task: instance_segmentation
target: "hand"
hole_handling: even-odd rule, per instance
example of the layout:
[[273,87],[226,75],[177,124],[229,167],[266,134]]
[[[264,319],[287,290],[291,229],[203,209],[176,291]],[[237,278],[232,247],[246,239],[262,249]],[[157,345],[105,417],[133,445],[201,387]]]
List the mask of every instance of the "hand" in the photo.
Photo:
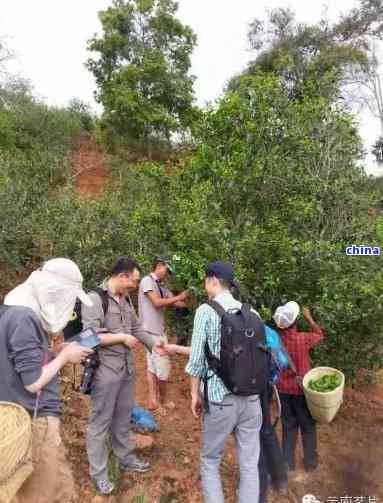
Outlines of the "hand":
[[187,300],[188,295],[188,291],[186,290],[182,292],[178,295],[177,296],[177,300],[182,302]]
[[175,344],[166,344],[164,347],[165,352],[170,355],[172,355],[177,354],[178,346]]
[[129,334],[124,336],[123,344],[127,347],[131,349],[134,349],[139,344],[139,340],[135,337]]
[[304,317],[307,321],[312,320],[312,318],[311,314],[310,309],[306,307],[302,307],[302,313]]
[[193,416],[197,419],[201,416],[202,410],[202,399],[200,393],[196,394],[193,394],[192,397],[191,404],[191,408]]
[[164,341],[159,341],[157,342],[156,342],[152,349],[152,350],[160,356],[167,356],[168,354],[166,350],[166,345],[165,347]]
[[65,363],[78,364],[88,356],[94,351],[81,345],[76,342],[71,343],[67,344],[62,348],[60,352],[60,356],[65,360]]
[[301,376],[296,376],[295,379],[295,381],[297,385],[300,389],[303,389],[303,380]]

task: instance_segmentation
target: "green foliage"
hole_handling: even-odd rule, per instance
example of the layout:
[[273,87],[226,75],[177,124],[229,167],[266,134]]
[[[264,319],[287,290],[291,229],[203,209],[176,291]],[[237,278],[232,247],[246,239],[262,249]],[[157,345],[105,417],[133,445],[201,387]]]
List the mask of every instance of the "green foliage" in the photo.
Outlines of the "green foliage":
[[[334,99],[339,88],[338,64],[353,55],[327,44],[323,31],[303,26],[297,32],[287,11],[274,21],[287,45],[273,45],[248,73],[237,80],[214,107],[200,113],[193,127],[195,150],[189,161],[170,168],[168,163],[136,162],[115,156],[110,165],[111,180],[102,197],[92,200],[82,199],[74,193],[67,158],[73,139],[85,130],[92,130],[95,122],[88,107],[75,101],[66,110],[49,107],[34,98],[28,85],[17,80],[0,88],[0,262],[16,268],[54,256],[68,256],[78,263],[90,288],[104,278],[118,255],[132,255],[148,270],[155,254],[173,254],[176,272],[172,286],[176,291],[188,287],[198,301],[205,298],[202,283],[207,262],[220,259],[234,263],[243,299],[252,303],[267,320],[277,305],[290,299],[314,307],[314,315],[325,328],[327,336],[322,346],[315,351],[315,361],[334,366],[353,376],[360,367],[372,369],[383,365],[383,276],[377,257],[347,257],[344,248],[356,244],[383,246],[383,223],[377,207],[382,204],[382,182],[367,179],[360,164],[361,145],[352,116]],[[95,125],[95,135],[103,141],[116,133],[120,140],[125,133],[137,146],[142,139],[150,148],[153,137],[167,142],[172,132],[186,130],[192,111],[192,79],[188,74],[195,38],[191,30],[175,20],[176,4],[169,0],[115,0],[112,7],[101,14],[105,36],[91,40],[89,47],[100,57],[88,63],[98,82],[98,97],[106,109],[103,120]],[[192,312],[180,320],[173,320],[180,330],[191,325]]]
[[211,259],[226,259],[234,262],[243,298],[256,305],[266,320],[279,303],[294,299],[305,305],[315,306],[315,314],[326,329],[328,337],[315,356],[317,361],[339,367],[352,376],[360,366],[370,368],[383,364],[381,346],[382,338],[382,275],[376,258],[346,257],[345,248],[350,244],[379,244],[374,216],[369,214],[369,208],[375,204],[374,194],[366,192],[367,180],[358,163],[360,143],[351,117],[341,109],[331,106],[323,97],[294,100],[278,78],[260,74],[244,79],[236,92],[227,93],[216,108],[206,112],[199,129],[199,148],[190,165],[181,173],[172,200],[176,207],[170,214],[173,247],[185,265],[180,270],[185,284],[199,287],[205,264]]
[[[115,158],[110,166],[112,179],[103,197],[93,200],[81,200],[73,191],[60,151],[12,149],[1,154],[0,207],[3,216],[1,230],[1,262],[19,267],[29,262],[39,262],[51,256],[69,256],[78,263],[90,288],[106,276],[116,257],[122,254],[134,256],[148,271],[154,255],[161,253],[173,255],[176,271],[172,286],[176,291],[188,287],[199,301],[205,297],[202,285],[206,263],[219,259],[233,261],[241,287],[242,298],[251,302],[267,320],[277,305],[291,299],[314,307],[314,314],[325,327],[327,339],[315,353],[315,361],[341,368],[352,377],[360,367],[373,368],[383,365],[382,334],[383,277],[376,257],[346,257],[345,247],[352,244],[382,245],[382,219],[370,211],[379,199],[379,191],[373,188],[358,163],[360,143],[351,117],[341,109],[330,105],[323,97],[292,100],[279,78],[259,73],[243,80],[237,91],[227,93],[214,108],[203,113],[196,129],[197,150],[188,162],[170,170],[166,164],[144,162],[132,164],[124,158]],[[179,336],[190,334],[193,311],[181,317],[172,317]]]
[[113,134],[128,135],[130,140],[139,141],[150,151],[152,143],[158,139],[170,140],[171,133],[183,130],[189,126],[194,115],[193,100],[193,78],[188,74],[190,67],[190,56],[195,45],[196,38],[190,27],[183,25],[175,16],[177,5],[173,0],[115,0],[110,8],[100,13],[100,18],[104,32],[102,37],[94,37],[89,43],[89,50],[98,56],[94,59],[89,59],[87,66],[94,75],[98,86],[97,98],[103,105],[105,111],[103,121]]
[[29,155],[36,151],[47,150],[62,155],[67,152],[75,136],[80,132],[82,125],[79,117],[72,111],[48,106],[34,97],[29,83],[20,79],[11,79],[0,85],[0,123],[3,127],[0,134],[0,150],[11,149],[17,150]]
[[64,109],[51,108],[33,97],[29,84],[24,81],[18,79],[5,82],[0,88],[0,213],[2,217],[0,223],[0,262],[19,268],[31,260],[36,259],[32,232],[34,215],[41,213],[44,206],[48,204],[54,196],[54,192],[68,183],[70,172],[66,156],[75,136],[81,131],[81,123],[73,114]]
[[[344,17],[337,23],[330,24],[327,19],[322,19],[319,23],[312,25],[295,21],[295,13],[288,8],[277,8],[269,11],[267,20],[254,19],[251,24],[248,36],[251,48],[258,51],[255,61],[251,62],[243,74],[252,75],[259,70],[279,75],[289,94],[290,98],[297,99],[302,99],[310,93],[316,96],[323,96],[334,101],[347,95],[347,89],[350,84],[360,81],[367,70],[368,62],[365,38],[368,29],[365,25],[365,31],[356,35],[356,28],[346,33]],[[242,76],[237,76],[229,83],[229,88],[235,89]],[[311,84],[307,89],[307,82]],[[359,29],[363,26],[360,22]]]
[[78,99],[75,98],[69,103],[68,110],[73,116],[76,120],[80,121],[83,130],[92,133],[95,127],[96,120],[91,108],[90,105],[87,104]]

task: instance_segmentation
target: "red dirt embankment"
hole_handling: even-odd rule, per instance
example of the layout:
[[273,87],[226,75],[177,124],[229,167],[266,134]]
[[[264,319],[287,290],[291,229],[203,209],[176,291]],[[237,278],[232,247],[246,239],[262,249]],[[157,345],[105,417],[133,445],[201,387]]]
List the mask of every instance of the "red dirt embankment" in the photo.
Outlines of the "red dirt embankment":
[[79,141],[78,148],[73,155],[72,160],[74,182],[75,188],[78,194],[83,197],[96,197],[101,195],[108,180],[108,173],[106,167],[107,155],[99,148],[95,144],[90,138],[84,138]]

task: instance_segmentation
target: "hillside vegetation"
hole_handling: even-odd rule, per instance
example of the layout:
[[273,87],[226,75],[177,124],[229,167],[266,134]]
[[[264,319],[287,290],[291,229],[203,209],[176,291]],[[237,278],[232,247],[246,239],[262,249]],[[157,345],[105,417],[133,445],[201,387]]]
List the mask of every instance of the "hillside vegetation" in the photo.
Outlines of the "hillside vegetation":
[[[165,100],[170,79],[188,72],[195,38],[190,29],[175,21],[175,2],[117,2],[101,16],[105,35],[91,41],[90,50],[101,54],[100,65],[88,63],[98,77],[98,95],[104,106],[104,115],[96,120],[87,106],[76,100],[66,108],[51,108],[35,97],[28,85],[17,79],[3,80],[0,89],[0,258],[2,269],[24,271],[52,256],[68,256],[78,262],[90,288],[103,277],[118,254],[132,255],[147,269],[156,253],[175,255],[176,271],[173,288],[189,287],[199,300],[203,295],[201,285],[206,262],[220,258],[234,263],[243,299],[252,302],[267,320],[278,303],[292,299],[314,307],[315,316],[329,335],[315,356],[316,360],[342,369],[353,377],[360,368],[375,369],[383,365],[383,275],[379,256],[350,257],[345,254],[346,247],[353,244],[382,246],[383,222],[379,215],[382,198],[382,181],[367,179],[363,168],[361,143],[354,118],[342,97],[346,64],[363,64],[361,44],[323,68],[315,42],[318,31],[311,32],[312,58],[306,50],[298,62],[293,58],[289,63],[307,67],[303,78],[288,76],[276,65],[264,65],[267,53],[272,58],[286,57],[275,49],[281,47],[288,52],[290,45],[274,45],[242,75],[236,77],[214,106],[197,111],[190,96],[192,77],[182,80],[183,93],[177,103]],[[97,198],[83,198],[76,191],[72,156],[84,134],[108,153],[108,184]],[[134,112],[133,100],[141,100],[156,116],[138,115],[134,132],[124,126]],[[146,40],[139,37],[137,19],[153,35]],[[296,50],[295,30],[285,30],[280,37],[293,37],[292,51]],[[122,35],[129,26],[129,47],[122,45]],[[164,26],[171,29],[172,37],[164,37]],[[145,72],[134,73],[142,62]],[[335,36],[326,44],[338,44]],[[155,59],[162,50],[163,59]],[[183,321],[190,326],[191,317]]]

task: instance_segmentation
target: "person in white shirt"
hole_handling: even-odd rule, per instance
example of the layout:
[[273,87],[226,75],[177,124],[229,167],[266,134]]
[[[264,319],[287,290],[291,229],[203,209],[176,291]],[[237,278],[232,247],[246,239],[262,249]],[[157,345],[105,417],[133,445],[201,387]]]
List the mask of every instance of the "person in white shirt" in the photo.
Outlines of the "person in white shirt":
[[[154,261],[152,272],[143,278],[140,284],[138,297],[139,313],[140,320],[144,328],[148,333],[157,337],[167,345],[166,327],[165,324],[165,308],[181,308],[186,306],[185,301],[187,297],[187,290],[175,296],[163,283],[172,272],[170,258],[159,256]],[[163,356],[152,354],[147,352],[147,377],[149,388],[149,401],[148,408],[156,413],[165,414],[167,409],[175,408],[173,402],[167,402],[167,384],[170,373],[170,360],[168,356]]]

